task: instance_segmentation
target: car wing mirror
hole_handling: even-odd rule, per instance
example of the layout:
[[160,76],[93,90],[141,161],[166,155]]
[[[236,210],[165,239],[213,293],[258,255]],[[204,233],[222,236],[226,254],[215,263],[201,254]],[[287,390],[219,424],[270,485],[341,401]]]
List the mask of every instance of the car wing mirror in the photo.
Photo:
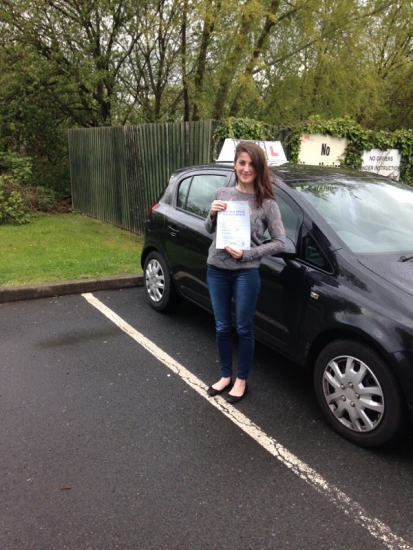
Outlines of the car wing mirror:
[[290,237],[286,236],[285,245],[285,246],[284,250],[276,254],[273,256],[278,257],[284,259],[289,259],[291,260],[296,258],[297,254],[296,245]]

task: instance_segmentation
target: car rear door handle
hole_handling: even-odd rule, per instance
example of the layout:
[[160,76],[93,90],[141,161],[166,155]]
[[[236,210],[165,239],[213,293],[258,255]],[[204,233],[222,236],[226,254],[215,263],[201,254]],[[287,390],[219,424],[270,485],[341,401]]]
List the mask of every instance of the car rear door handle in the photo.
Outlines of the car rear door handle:
[[168,229],[170,230],[172,235],[174,236],[179,233],[179,230],[176,228],[170,225],[168,225]]

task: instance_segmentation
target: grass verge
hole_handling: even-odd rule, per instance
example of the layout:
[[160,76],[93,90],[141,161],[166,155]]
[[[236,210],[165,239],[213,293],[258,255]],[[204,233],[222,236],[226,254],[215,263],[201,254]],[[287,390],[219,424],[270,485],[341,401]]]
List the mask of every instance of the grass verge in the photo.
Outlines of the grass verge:
[[0,248],[1,252],[0,275],[0,286],[17,286],[30,284],[47,283],[122,275],[135,275],[141,273],[140,260],[143,238],[100,221],[79,214],[71,213],[58,215],[44,215],[34,219],[30,224],[20,226],[4,225],[0,226]]

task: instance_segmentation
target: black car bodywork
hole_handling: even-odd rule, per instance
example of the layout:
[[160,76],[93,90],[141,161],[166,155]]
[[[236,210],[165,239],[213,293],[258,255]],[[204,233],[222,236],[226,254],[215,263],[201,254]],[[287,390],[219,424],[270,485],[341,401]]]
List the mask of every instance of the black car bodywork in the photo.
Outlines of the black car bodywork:
[[[276,182],[275,191],[289,243],[284,254],[263,258],[260,269],[262,285],[255,318],[256,337],[300,365],[313,370],[315,389],[320,406],[328,422],[346,438],[360,445],[372,447],[388,443],[400,435],[406,419],[413,410],[413,263],[398,261],[401,254],[355,254],[343,241],[334,229],[334,222],[323,216],[309,203],[298,189],[327,186],[336,183],[341,186],[358,186],[368,182],[386,179],[373,174],[340,169],[287,164],[273,169]],[[162,198],[151,209],[146,224],[142,263],[149,302],[156,310],[165,311],[184,297],[211,311],[211,307],[206,281],[206,258],[211,239],[204,229],[204,220],[216,187],[235,185],[233,166],[217,164],[185,168],[174,173]]]

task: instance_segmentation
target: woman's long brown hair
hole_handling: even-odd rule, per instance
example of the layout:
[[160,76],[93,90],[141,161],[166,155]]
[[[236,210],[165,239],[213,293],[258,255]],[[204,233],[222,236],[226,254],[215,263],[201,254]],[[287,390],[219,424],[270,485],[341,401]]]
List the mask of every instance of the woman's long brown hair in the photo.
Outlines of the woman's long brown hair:
[[269,198],[275,200],[272,184],[270,171],[268,167],[264,151],[260,146],[253,142],[249,141],[242,141],[236,146],[234,162],[236,162],[241,153],[246,153],[250,156],[254,168],[257,175],[254,181],[255,196],[256,206],[261,207],[264,199]]

